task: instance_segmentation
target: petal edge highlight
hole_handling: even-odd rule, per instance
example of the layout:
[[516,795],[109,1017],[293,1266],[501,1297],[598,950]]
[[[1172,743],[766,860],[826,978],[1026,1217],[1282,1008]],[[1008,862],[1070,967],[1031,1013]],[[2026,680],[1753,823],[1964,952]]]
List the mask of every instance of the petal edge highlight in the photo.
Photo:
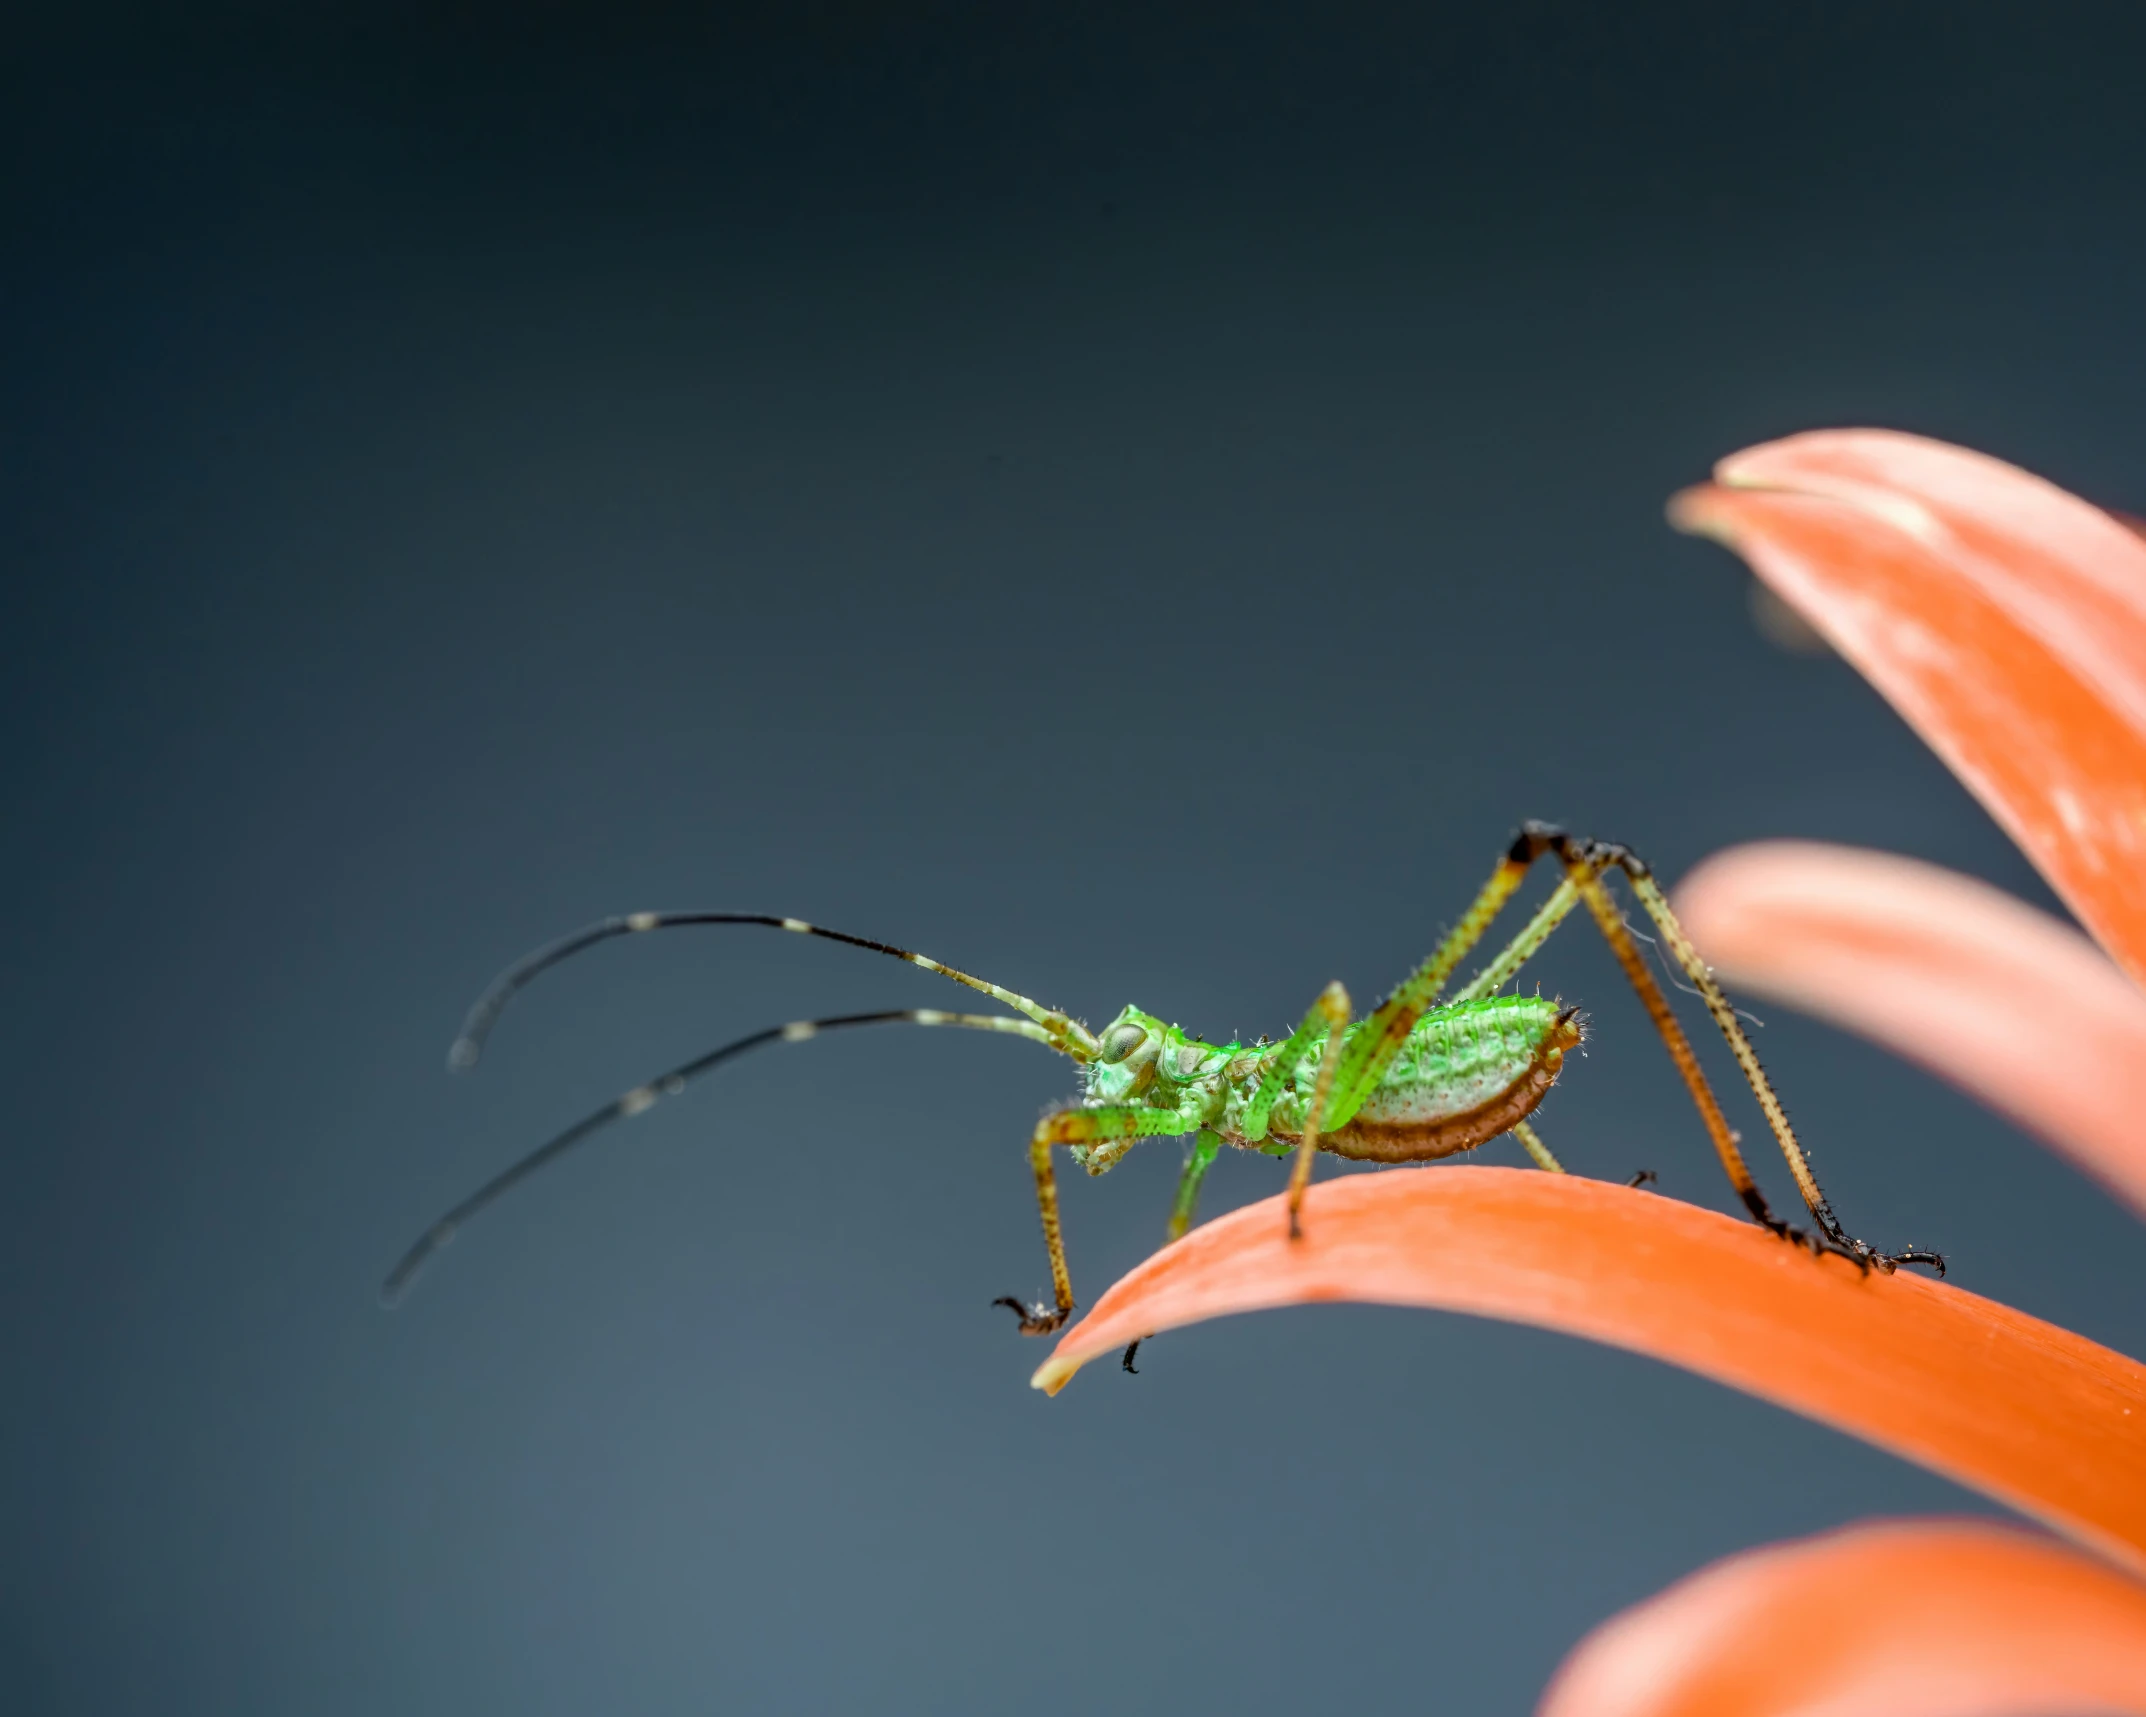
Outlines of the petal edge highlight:
[[2056,919],[1981,882],[1920,861],[1844,847],[1785,841],[1733,848],[1703,861],[1676,889],[1677,908],[1698,947],[1735,989],[1777,999],[1870,1038],[1957,1084],[2053,1144],[2146,1216],[2146,996],[2084,937]]
[[1672,522],[1730,546],[1885,695],[2016,840],[2070,907],[2134,978],[2146,980],[2146,544],[2105,512],[2005,463],[1941,443],[1879,430],[1822,431],[1747,450],[1719,463],[1716,483],[1686,491],[1671,502]]
[[1912,1710],[1920,1717],[2027,1717],[2045,1711],[2093,1710],[2146,1714],[2146,1586],[2052,1541],[1976,1522],[1876,1522],[1724,1559],[1602,1625],[1577,1646],[1546,1692],[1537,1717],[1855,1717],[1873,1711]]
[[1217,1219],[1156,1254],[1117,1283],[1064,1336],[1033,1382],[1054,1394],[1085,1361],[1152,1334],[1228,1313],[1328,1300],[1436,1307],[1552,1328],[1660,1358],[1854,1434],[2011,1505],[2136,1567],[2146,1567],[2146,1366],[2070,1332],[1958,1289],[1906,1275],[1863,1277],[1842,1260],[1813,1258],[1744,1221],[1608,1183],[1514,1169],[1456,1166],[1347,1176],[1312,1189],[1301,1243],[1288,1240],[1283,1199],[1266,1200]]

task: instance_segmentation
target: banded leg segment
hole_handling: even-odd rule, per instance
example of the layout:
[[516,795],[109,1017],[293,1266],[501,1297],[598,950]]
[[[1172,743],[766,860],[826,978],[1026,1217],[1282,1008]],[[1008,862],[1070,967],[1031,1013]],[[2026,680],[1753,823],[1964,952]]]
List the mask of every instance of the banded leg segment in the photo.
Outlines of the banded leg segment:
[[1500,989],[1532,958],[1579,902],[1579,894],[1569,879],[1562,880],[1524,928],[1490,964],[1448,999],[1449,1006],[1481,998]]
[[1659,929],[1663,943],[1695,988],[1737,1060],[1778,1141],[1808,1208],[1828,1239],[1888,1272],[1903,1263],[1928,1265],[1942,1277],[1946,1268],[1942,1254],[1914,1248],[1891,1254],[1880,1253],[1846,1233],[1838,1221],[1733,1008],[1645,866],[1620,849],[1632,891]]
[[1661,934],[1664,945],[1695,988],[1739,1064],[1778,1141],[1806,1205],[1830,1238],[1848,1241],[1802,1149],[1778,1097],[1734,1011],[1709,968],[1697,952],[1647,868],[1619,848],[1620,860],[1632,891]]
[[[1734,1190],[1755,1220],[1777,1233],[1789,1235],[1788,1225],[1774,1216],[1741,1151],[1738,1135],[1728,1122],[1689,1041],[1602,879],[1605,869],[1619,869],[1658,923],[1676,923],[1643,861],[1622,845],[1577,839],[1553,824],[1525,823],[1509,855],[1526,861],[1553,852],[1566,872],[1559,896],[1584,902],[1629,983],[1645,1009],[1702,1118]],[[1705,976],[1703,989],[1719,1002],[1719,1011],[1709,1008],[1731,1043],[1825,1239],[1860,1262],[1875,1254],[1844,1234],[1820,1190],[1782,1108],[1720,990],[1677,925],[1674,939],[1680,966]],[[1493,962],[1493,973],[1507,963]]]
[[[1886,1255],[1845,1232],[1826,1199],[1783,1107],[1724,993],[1690,941],[1644,861],[1620,844],[1579,840],[1553,825],[1529,822],[1511,848],[1513,857],[1554,852],[1565,869],[1567,883],[1585,904],[1655,1026],[1706,1125],[1732,1186],[1754,1219],[1775,1233],[1889,1272],[1902,1262],[1929,1264],[1943,1272],[1941,1255],[1914,1250]],[[1698,992],[1734,1055],[1774,1135],[1819,1232],[1807,1236],[1774,1215],[1742,1156],[1736,1131],[1730,1127],[1685,1035],[1602,879],[1609,869],[1618,869],[1662,935],[1664,945]]]
[[1813,1245],[1889,1271],[1901,1262],[1929,1264],[1943,1274],[1941,1255],[1915,1250],[1887,1255],[1848,1235],[1835,1217],[1781,1104],[1725,995],[1686,935],[1643,860],[1622,845],[1578,839],[1553,824],[1526,822],[1492,877],[1455,930],[1378,1011],[1344,1060],[1328,1127],[1346,1124],[1382,1078],[1415,1023],[1436,999],[1438,987],[1488,927],[1538,857],[1554,852],[1565,878],[1514,940],[1453,999],[1462,1002],[1490,993],[1512,977],[1583,900],[1662,1040],[1699,1112],[1738,1197],[1756,1221],[1787,1238],[1811,1239],[1772,1214],[1684,1032],[1602,879],[1607,869],[1618,869],[1660,931],[1664,944],[1701,996],[1746,1077],[1820,1231]]
[[[1736,1131],[1731,1127],[1683,1029],[1602,879],[1602,868],[1614,864],[1629,877],[1648,874],[1644,864],[1622,847],[1577,841],[1560,829],[1533,823],[1524,826],[1516,851],[1525,843],[1539,851],[1554,851],[1565,869],[1567,882],[1586,907],[1654,1026],[1702,1118],[1734,1190],[1754,1219],[1778,1232],[1785,1226],[1773,1215],[1742,1154]],[[1802,1155],[1783,1114],[1779,1130],[1784,1150],[1798,1163]],[[1812,1211],[1831,1232],[1838,1232],[1829,1209],[1820,1214],[1822,1195]]]
[[1090,1108],[1078,1107],[1055,1112],[1038,1123],[1031,1140],[1030,1155],[1041,1223],[1049,1257],[1055,1306],[1029,1306],[1009,1295],[993,1303],[1011,1307],[1020,1318],[1020,1332],[1025,1335],[1048,1334],[1063,1326],[1075,1306],[1065,1254],[1052,1148],[1058,1146],[1123,1141],[1126,1148],[1137,1138],[1183,1133],[1191,1129],[1175,1110],[1128,1105],[1107,1105]]
[[1420,1019],[1432,1007],[1446,979],[1479,941],[1524,880],[1532,857],[1520,857],[1517,843],[1496,868],[1460,920],[1416,970],[1370,1015],[1342,1056],[1335,1075],[1335,1099],[1324,1123],[1330,1129],[1347,1124],[1382,1078]]

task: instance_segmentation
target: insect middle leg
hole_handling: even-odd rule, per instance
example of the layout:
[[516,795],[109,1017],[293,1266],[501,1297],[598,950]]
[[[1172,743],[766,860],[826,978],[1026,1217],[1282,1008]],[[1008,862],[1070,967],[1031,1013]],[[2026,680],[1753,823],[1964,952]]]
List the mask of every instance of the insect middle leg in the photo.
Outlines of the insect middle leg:
[[1183,1167],[1166,1232],[1166,1240],[1173,1242],[1182,1237],[1191,1225],[1204,1179],[1217,1156],[1223,1141],[1219,1134],[1204,1127],[1197,1136]]
[[1289,1190],[1289,1232],[1292,1239],[1301,1238],[1300,1209],[1321,1133],[1327,1127],[1338,1070],[1346,1053],[1344,1034],[1351,1018],[1351,1005],[1346,989],[1337,981],[1329,984],[1288,1039],[1273,1053],[1261,1083],[1240,1119],[1245,1143],[1256,1145],[1267,1137],[1272,1110],[1314,1050],[1321,1052],[1320,1070],[1295,1154]]
[[1104,1144],[1091,1163],[1091,1172],[1099,1173],[1114,1163],[1138,1138],[1179,1134],[1193,1129],[1174,1109],[1125,1104],[1067,1108],[1048,1115],[1038,1123],[1029,1145],[1039,1212],[1049,1257],[1055,1305],[1030,1305],[1008,1295],[994,1302],[1016,1311],[1022,1335],[1050,1334],[1063,1326],[1075,1307],[1065,1255],[1052,1150],[1056,1146]]
[[1302,1131],[1292,1168],[1288,1194],[1289,1234],[1292,1240],[1302,1239],[1300,1212],[1313,1168],[1319,1140],[1329,1110],[1344,1043],[1344,1033],[1352,1014],[1347,990],[1337,981],[1330,983],[1314,1006],[1314,1013],[1323,1017],[1327,1028],[1317,1079],[1305,1112]]

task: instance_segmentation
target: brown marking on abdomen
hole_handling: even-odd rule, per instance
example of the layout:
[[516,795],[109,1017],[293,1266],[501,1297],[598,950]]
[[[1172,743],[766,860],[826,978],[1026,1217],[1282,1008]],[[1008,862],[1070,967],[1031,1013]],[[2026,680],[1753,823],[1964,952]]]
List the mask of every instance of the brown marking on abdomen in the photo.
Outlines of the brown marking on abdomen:
[[1390,1163],[1431,1161],[1470,1150],[1505,1132],[1534,1111],[1557,1080],[1565,1053],[1579,1045],[1582,1036],[1575,1018],[1570,1014],[1556,1022],[1523,1076],[1499,1096],[1473,1110],[1434,1121],[1408,1122],[1367,1121],[1359,1116],[1332,1134],[1321,1134],[1318,1148],[1348,1159]]

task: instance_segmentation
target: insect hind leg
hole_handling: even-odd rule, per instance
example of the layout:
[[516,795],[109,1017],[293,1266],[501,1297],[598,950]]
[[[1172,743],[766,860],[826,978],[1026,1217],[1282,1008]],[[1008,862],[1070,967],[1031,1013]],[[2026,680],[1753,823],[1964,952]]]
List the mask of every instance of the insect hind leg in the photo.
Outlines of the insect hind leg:
[[[1576,838],[1557,825],[1524,823],[1508,856],[1523,865],[1548,852],[1556,856],[1649,1015],[1701,1115],[1732,1185],[1754,1220],[1783,1237],[1888,1273],[1902,1263],[1925,1264],[1943,1274],[1943,1256],[1915,1248],[1888,1255],[1849,1235],[1836,1218],[1781,1103],[1724,993],[1687,935],[1645,862],[1622,844]],[[1738,1135],[1729,1125],[1690,1044],[1603,880],[1611,869],[1617,870],[1660,932],[1664,947],[1689,979],[1731,1049],[1779,1145],[1817,1229],[1803,1233],[1774,1215],[1742,1155]]]
[[1538,1168],[1546,1172],[1561,1174],[1566,1172],[1562,1165],[1527,1121],[1523,1120],[1514,1124],[1508,1131],[1519,1142]]

